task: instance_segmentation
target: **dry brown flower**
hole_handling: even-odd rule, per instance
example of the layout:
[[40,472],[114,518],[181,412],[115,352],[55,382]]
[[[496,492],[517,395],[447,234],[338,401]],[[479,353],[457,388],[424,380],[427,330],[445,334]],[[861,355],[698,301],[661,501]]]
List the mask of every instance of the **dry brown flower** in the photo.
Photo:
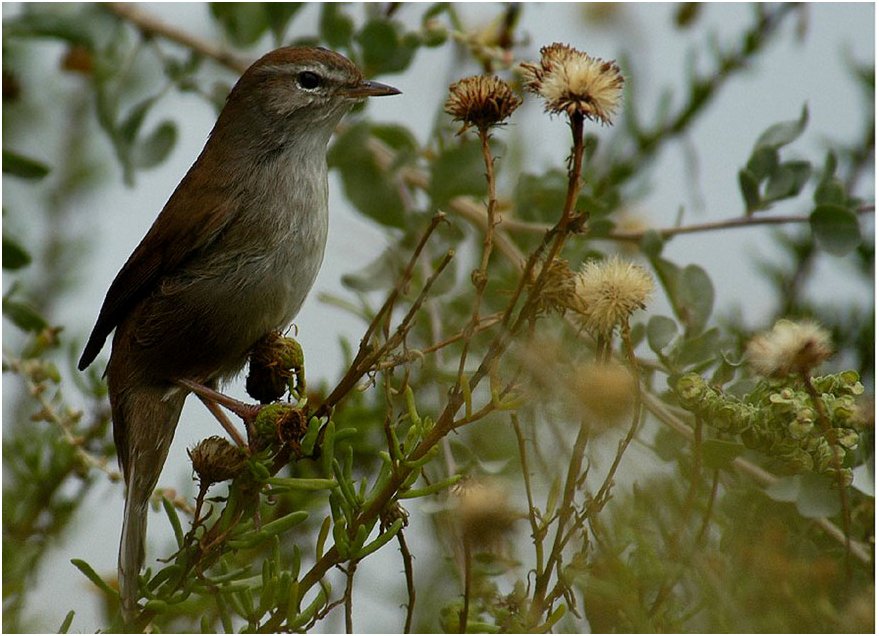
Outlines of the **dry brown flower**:
[[241,472],[245,464],[245,457],[242,449],[234,445],[224,438],[217,436],[212,436],[201,441],[193,448],[187,451],[191,460],[193,468],[202,483],[207,484],[217,483],[233,478]]
[[621,100],[624,79],[616,62],[595,58],[566,44],[556,43],[542,48],[540,62],[524,63],[520,65],[526,89],[543,97],[546,111],[554,113],[566,113],[571,116],[578,112],[589,119],[610,125]]
[[445,111],[464,124],[462,131],[472,124],[481,130],[486,130],[492,126],[500,124],[510,116],[522,102],[521,98],[514,94],[509,85],[498,77],[479,75],[465,78],[449,86],[449,96],[445,104]]

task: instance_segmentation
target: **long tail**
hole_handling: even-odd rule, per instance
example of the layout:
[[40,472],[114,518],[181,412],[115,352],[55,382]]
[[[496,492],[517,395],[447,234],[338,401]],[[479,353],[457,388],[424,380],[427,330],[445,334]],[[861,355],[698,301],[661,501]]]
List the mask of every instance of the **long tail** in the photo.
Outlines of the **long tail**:
[[144,549],[149,501],[164,465],[186,395],[183,391],[167,392],[166,388],[140,386],[130,388],[121,395],[117,395],[113,405],[114,435],[126,482],[126,498],[118,561],[118,575],[123,617],[126,622],[135,617],[138,611],[139,575],[144,562]]

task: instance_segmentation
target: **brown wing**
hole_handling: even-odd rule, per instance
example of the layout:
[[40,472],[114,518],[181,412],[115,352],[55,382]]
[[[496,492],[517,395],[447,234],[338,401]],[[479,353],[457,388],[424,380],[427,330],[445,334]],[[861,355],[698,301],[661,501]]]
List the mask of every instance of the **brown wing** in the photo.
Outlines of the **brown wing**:
[[111,331],[119,324],[138,302],[152,293],[164,277],[175,271],[188,259],[211,244],[236,215],[235,198],[228,186],[212,188],[202,187],[197,176],[196,164],[179,185],[148,232],[115,278],[108,291],[96,322],[78,364],[80,370],[85,369],[97,356]]

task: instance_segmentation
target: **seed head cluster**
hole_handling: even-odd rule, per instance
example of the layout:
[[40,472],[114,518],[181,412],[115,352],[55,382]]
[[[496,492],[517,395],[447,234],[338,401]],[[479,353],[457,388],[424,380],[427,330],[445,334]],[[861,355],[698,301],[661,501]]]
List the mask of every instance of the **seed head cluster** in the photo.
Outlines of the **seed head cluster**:
[[451,85],[449,89],[449,95],[444,108],[455,120],[463,122],[462,132],[472,125],[484,131],[492,126],[499,125],[511,115],[522,102],[521,98],[517,96],[506,82],[495,76],[484,76],[480,75],[465,78]]
[[585,263],[575,278],[572,305],[579,315],[585,327],[596,334],[609,336],[615,328],[626,323],[633,312],[644,307],[654,288],[653,279],[647,270],[641,266],[624,260],[615,255],[608,258],[599,260],[591,260]]
[[751,365],[756,372],[767,377],[786,377],[794,373],[810,372],[830,357],[833,353],[831,336],[824,328],[811,320],[795,321],[783,319],[776,322],[771,330],[757,335],[747,345],[746,353]]
[[579,112],[588,119],[610,125],[614,114],[620,104],[624,79],[616,62],[595,58],[566,44],[556,43],[542,48],[540,62],[523,63],[520,67],[526,90],[541,96],[545,102],[545,110],[552,113],[567,113],[570,117]]

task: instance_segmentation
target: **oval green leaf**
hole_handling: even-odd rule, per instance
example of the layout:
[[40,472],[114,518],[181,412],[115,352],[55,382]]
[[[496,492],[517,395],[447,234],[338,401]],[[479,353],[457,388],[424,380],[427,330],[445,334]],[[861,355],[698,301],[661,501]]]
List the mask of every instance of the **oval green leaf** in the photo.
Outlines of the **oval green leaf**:
[[814,209],[810,216],[810,226],[817,242],[825,251],[838,256],[843,256],[856,248],[861,242],[860,228],[856,214],[848,208],[837,204],[821,204]]

